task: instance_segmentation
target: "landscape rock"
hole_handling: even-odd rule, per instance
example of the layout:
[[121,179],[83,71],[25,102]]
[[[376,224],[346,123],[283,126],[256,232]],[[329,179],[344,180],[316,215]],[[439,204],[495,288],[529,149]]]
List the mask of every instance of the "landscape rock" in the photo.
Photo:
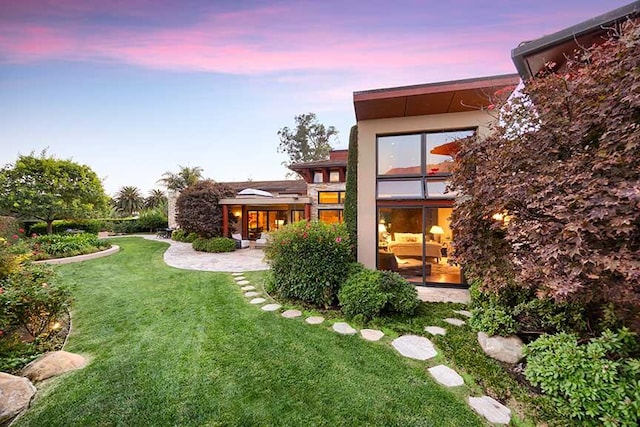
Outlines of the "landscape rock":
[[241,287],[241,290],[244,291],[254,291],[256,288],[254,286],[248,285],[246,286]]
[[468,318],[470,318],[472,315],[472,313],[466,310],[454,310],[454,313],[464,316]]
[[485,353],[489,356],[497,360],[508,363],[514,364],[523,358],[523,343],[521,339],[514,335],[507,337],[494,336],[490,338],[485,332],[478,332],[478,342]]
[[258,292],[253,291],[249,291],[244,294],[245,297],[250,298],[256,297],[260,295]]
[[462,377],[454,370],[444,365],[440,365],[427,369],[436,381],[448,387],[453,387],[463,385],[464,381]]
[[334,331],[344,335],[352,335],[357,333],[357,330],[352,327],[348,324],[344,322],[335,322],[332,327]]
[[372,329],[362,329],[360,332],[362,338],[368,341],[377,341],[381,339],[384,335],[385,334],[381,331]]
[[438,354],[433,344],[430,340],[424,337],[412,335],[404,335],[392,341],[392,346],[403,356],[419,360],[426,360],[434,357]]
[[461,326],[465,325],[465,321],[455,318],[447,318],[443,319],[445,322],[455,326]]
[[247,280],[241,280],[236,283],[239,285],[248,285],[251,283]]
[[509,424],[511,417],[511,410],[489,396],[484,396],[480,397],[469,397],[468,400],[469,405],[479,414],[486,418],[489,422],[497,424]]
[[15,376],[5,373],[0,372],[0,425],[2,425],[15,417],[29,406],[30,401],[37,390],[27,378]]
[[263,298],[255,298],[250,301],[250,304],[260,304],[265,302],[266,300]]
[[240,275],[241,276],[234,277],[235,281],[237,282],[246,280],[246,278],[244,276]]
[[425,331],[433,335],[446,335],[446,331],[444,328],[436,326],[427,326],[426,328],[425,326]]
[[311,316],[306,319],[305,318],[306,323],[314,325],[317,324],[321,324],[324,320],[324,318],[320,316]]
[[264,311],[276,311],[281,308],[281,304],[277,304],[273,303],[275,304],[269,304],[265,305],[262,307],[260,308]]
[[243,273],[239,272],[234,272],[232,273],[231,274],[231,275],[236,277],[243,276]]
[[302,315],[301,311],[297,310],[285,310],[281,315],[286,318],[292,318],[299,317]]
[[64,373],[82,368],[86,365],[86,360],[82,356],[64,351],[55,351],[46,354],[30,363],[22,370],[22,375],[34,382],[41,381],[51,377],[60,375]]

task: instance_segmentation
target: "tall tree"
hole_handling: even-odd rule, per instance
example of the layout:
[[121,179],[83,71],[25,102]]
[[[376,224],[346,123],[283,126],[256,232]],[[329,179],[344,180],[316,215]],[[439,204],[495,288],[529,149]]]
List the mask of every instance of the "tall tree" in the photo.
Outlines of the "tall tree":
[[165,205],[167,202],[167,197],[163,191],[158,189],[154,189],[149,192],[149,194],[145,200],[145,208],[156,208]]
[[47,223],[47,233],[52,234],[52,224],[54,220],[75,218],[90,217],[107,207],[108,200],[100,180],[94,171],[88,166],[78,164],[70,160],[57,159],[43,151],[38,157],[33,152],[29,155],[20,155],[14,165],[9,164],[0,170],[0,211],[27,220],[38,219]]
[[[237,191],[225,184],[217,183],[210,180],[202,180],[182,191],[177,200],[177,221],[181,228],[188,232],[196,232],[199,236],[208,238],[222,236],[223,228],[223,210],[218,201],[223,198],[234,197]],[[233,223],[237,221],[229,210],[228,217],[229,223]]]
[[168,171],[162,174],[163,178],[157,181],[164,185],[168,190],[177,191],[181,191],[190,186],[203,179],[203,174],[202,176],[203,169],[197,166],[191,167],[187,167],[179,165],[180,171],[175,173]]
[[144,206],[144,200],[139,189],[134,186],[124,186],[119,190],[114,199],[114,202],[117,209],[124,214],[130,216],[140,211]]
[[293,130],[288,127],[281,128],[278,132],[280,142],[277,151],[288,155],[289,161],[282,162],[286,167],[297,163],[315,161],[327,159],[332,148],[330,143],[333,139],[337,139],[338,132],[334,126],[325,127],[323,124],[319,123],[314,113],[308,113],[295,116],[296,128]]
[[357,125],[353,125],[350,131],[347,168],[346,186],[344,208],[344,219],[347,229],[352,247],[352,256],[357,260],[357,176],[358,154],[358,130]]

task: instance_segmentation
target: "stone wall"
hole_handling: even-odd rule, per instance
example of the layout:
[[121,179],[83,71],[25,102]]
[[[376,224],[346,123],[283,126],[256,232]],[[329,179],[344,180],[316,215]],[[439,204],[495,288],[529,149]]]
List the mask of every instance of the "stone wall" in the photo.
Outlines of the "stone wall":
[[176,219],[176,213],[177,215],[176,206],[178,197],[180,193],[177,191],[169,190],[167,198],[168,198],[168,227],[174,229],[178,227]]
[[311,214],[311,220],[318,220],[318,208],[327,209],[344,209],[344,204],[324,204],[320,205],[318,199],[318,192],[329,191],[327,192],[338,191],[345,191],[346,183],[343,182],[339,183],[319,183],[307,184],[307,196],[312,199]]

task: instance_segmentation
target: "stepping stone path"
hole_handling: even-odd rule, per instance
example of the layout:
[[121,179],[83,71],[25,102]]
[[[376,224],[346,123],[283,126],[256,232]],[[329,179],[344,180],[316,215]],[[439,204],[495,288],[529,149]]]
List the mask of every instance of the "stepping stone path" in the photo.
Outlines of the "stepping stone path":
[[237,282],[240,281],[246,280],[247,279],[243,276],[239,276],[234,278]]
[[372,329],[362,329],[360,332],[362,338],[368,341],[377,341],[381,339],[384,335],[385,334],[381,331]]
[[464,316],[468,318],[470,318],[472,315],[472,313],[466,310],[454,310],[454,313]]
[[334,323],[332,327],[334,331],[339,333],[343,335],[352,335],[357,333],[357,330],[351,327],[351,326],[344,322],[336,322],[338,323]]
[[426,328],[425,326],[425,331],[433,335],[442,335],[442,336],[446,335],[446,331],[444,328],[436,326],[427,326]]
[[404,335],[392,341],[392,346],[403,356],[419,360],[426,360],[435,357],[437,353],[432,342],[424,337],[413,335]]
[[245,297],[249,298],[256,297],[260,295],[258,292],[253,291],[249,291],[244,294]]
[[241,276],[244,274],[239,272],[235,272],[230,274],[232,274],[232,276]]
[[297,310],[285,310],[281,315],[286,318],[294,318],[299,317],[302,315],[301,311]]
[[281,305],[279,304],[268,304],[263,306],[260,308],[264,311],[269,311],[267,312],[275,311],[281,308]]
[[250,282],[246,280],[242,280],[237,282],[238,285],[249,285],[250,283]]
[[241,287],[241,290],[246,291],[252,291],[256,289],[254,286],[248,285],[246,286]]
[[511,417],[511,410],[489,396],[484,396],[480,397],[469,397],[468,400],[469,405],[479,414],[485,417],[489,422],[499,424],[509,424]]
[[314,325],[322,323],[324,320],[324,318],[319,316],[312,316],[305,319],[306,323]]
[[261,304],[265,302],[266,300],[263,298],[255,298],[250,301],[250,304]]
[[440,365],[427,369],[437,382],[448,387],[460,386],[464,384],[463,378],[454,370],[444,365]]
[[445,318],[444,321],[452,325],[457,326],[461,326],[467,324],[463,320],[455,318]]

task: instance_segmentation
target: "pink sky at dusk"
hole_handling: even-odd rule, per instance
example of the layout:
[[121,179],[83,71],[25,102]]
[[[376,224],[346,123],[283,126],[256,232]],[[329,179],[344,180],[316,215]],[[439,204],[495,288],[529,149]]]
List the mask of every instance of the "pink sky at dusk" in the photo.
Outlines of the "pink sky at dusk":
[[[16,155],[48,147],[50,154],[86,163],[105,178],[105,187],[110,194],[123,185],[135,185],[148,192],[163,172],[188,164],[203,166],[205,174],[217,180],[282,179],[287,171],[280,165],[285,157],[276,153],[278,128],[292,125],[294,115],[314,110],[324,124],[337,126],[344,147],[350,126],[355,123],[351,96],[353,91],[515,72],[509,52],[522,41],[539,37],[626,4],[630,1],[569,0],[565,1],[397,1],[312,2],[308,1],[182,1],[0,0],[0,163],[15,161]],[[215,158],[237,158],[232,166]],[[252,154],[235,155],[233,147]],[[122,96],[118,103],[111,97]]]

